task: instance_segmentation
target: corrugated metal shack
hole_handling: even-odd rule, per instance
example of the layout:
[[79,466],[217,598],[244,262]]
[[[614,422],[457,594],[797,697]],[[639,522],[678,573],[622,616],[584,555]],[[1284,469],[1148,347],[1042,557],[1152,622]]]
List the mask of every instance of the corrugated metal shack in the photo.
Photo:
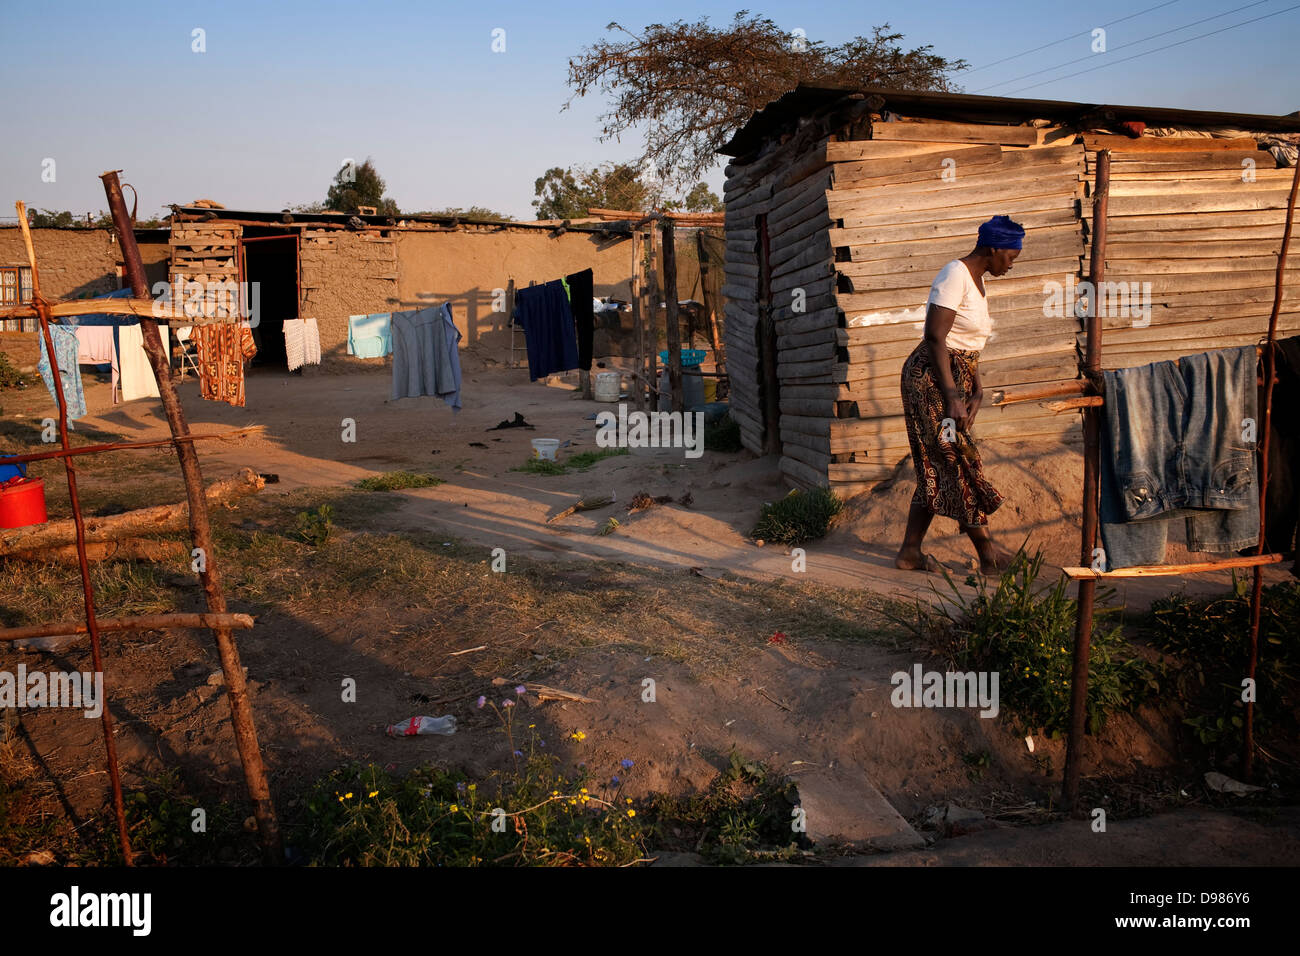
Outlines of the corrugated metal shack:
[[[746,446],[757,453],[780,453],[782,471],[795,487],[827,486],[850,495],[892,475],[909,453],[898,385],[902,363],[921,337],[929,286],[942,265],[971,251],[978,224],[996,214],[1008,214],[1027,228],[1025,247],[1008,277],[986,279],[995,331],[980,359],[984,390],[1076,378],[1081,332],[1078,285],[1086,274],[1093,166],[1098,148],[1113,150],[1106,277],[1112,284],[1096,301],[1106,319],[1104,367],[1124,367],[1260,340],[1269,310],[1289,182],[1300,130],[1299,118],[868,89],[800,88],[761,109],[721,152],[734,158],[726,170],[726,338],[732,409]],[[1035,402],[992,409],[987,396],[976,434],[1004,438],[1060,438],[1079,431],[1078,415],[1061,415]],[[1300,332],[1299,261],[1288,274],[1279,334]]]

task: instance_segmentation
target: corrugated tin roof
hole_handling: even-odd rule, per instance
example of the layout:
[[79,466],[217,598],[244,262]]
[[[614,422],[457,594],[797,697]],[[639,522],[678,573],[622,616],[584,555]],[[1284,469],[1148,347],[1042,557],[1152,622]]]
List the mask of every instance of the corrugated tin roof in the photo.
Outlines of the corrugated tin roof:
[[1232,127],[1273,132],[1300,132],[1300,116],[1293,114],[1285,116],[1031,99],[953,93],[894,90],[880,87],[833,87],[801,85],[758,111],[718,152],[728,156],[741,156],[756,150],[768,136],[802,116],[852,93],[881,96],[885,101],[884,108],[908,116],[957,122],[1018,123],[1040,118],[1068,124],[1088,116],[1107,115],[1115,123],[1133,120],[1143,121],[1150,126],[1189,126]]

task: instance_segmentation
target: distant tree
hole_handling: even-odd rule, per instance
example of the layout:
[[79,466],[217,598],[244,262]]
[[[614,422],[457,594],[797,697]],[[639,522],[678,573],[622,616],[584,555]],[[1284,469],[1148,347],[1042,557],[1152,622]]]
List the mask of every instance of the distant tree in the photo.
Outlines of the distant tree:
[[[70,211],[41,210],[29,209],[28,220],[31,228],[85,228],[112,229],[114,224],[110,213],[102,211],[92,214],[75,214]],[[171,211],[164,208],[163,216],[136,220],[135,228],[145,229],[150,228],[160,228],[166,225],[166,217]]]
[[495,221],[513,221],[514,217],[483,206],[474,205],[468,208],[454,207],[447,207],[442,209],[408,214],[414,216],[455,217],[465,219]]
[[590,208],[609,208],[642,211],[652,204],[654,197],[650,188],[642,179],[640,172],[633,164],[607,163],[593,168],[578,166],[567,168],[553,167],[535,181],[535,199],[532,203],[539,219],[572,219],[588,216]]
[[291,212],[295,213],[310,214],[318,214],[332,211],[326,208],[325,203],[317,201],[316,202],[296,204],[297,205],[286,204],[286,208]]
[[70,211],[40,210],[33,208],[28,210],[28,223],[31,228],[69,228],[79,224],[85,225],[85,218],[79,219]]
[[681,204],[682,209],[689,212],[722,212],[725,208],[723,201],[703,182],[699,182],[688,192]]
[[396,201],[384,196],[385,182],[378,174],[371,159],[367,158],[361,165],[347,164],[341,167],[328,191],[325,203],[326,211],[332,211],[355,214],[360,206],[374,206],[379,215],[400,215]]
[[651,24],[639,35],[611,22],[606,29],[626,34],[627,40],[600,40],[569,61],[569,85],[574,91],[565,109],[577,98],[599,91],[615,104],[603,117],[602,141],[617,139],[637,126],[645,125],[645,149],[637,165],[652,164],[663,181],[680,188],[695,182],[718,162],[716,152],[756,111],[802,83],[836,86],[875,86],[913,90],[951,90],[949,74],[967,67],[964,60],[948,60],[932,53],[929,44],[907,51],[897,44],[903,34],[889,32],[888,24],[874,28],[871,37],[858,37],[834,46],[786,31],[771,20],[741,10],[726,28],[713,28],[705,17],[694,23]]

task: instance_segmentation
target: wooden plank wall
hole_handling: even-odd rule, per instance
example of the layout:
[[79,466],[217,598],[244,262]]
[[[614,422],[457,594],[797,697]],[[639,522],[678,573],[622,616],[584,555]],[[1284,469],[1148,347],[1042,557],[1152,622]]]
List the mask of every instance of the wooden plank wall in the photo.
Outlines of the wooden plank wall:
[[[829,453],[823,465],[832,486],[849,494],[888,476],[909,453],[899,382],[902,364],[921,339],[929,287],[942,266],[972,250],[979,224],[996,214],[1008,214],[1027,228],[1024,248],[1009,276],[985,279],[995,330],[980,358],[984,389],[1073,377],[1077,372],[1075,337],[1082,324],[1072,314],[1044,315],[1045,284],[1079,278],[1085,238],[1079,208],[1085,199],[1083,146],[1035,146],[1038,131],[1029,128],[907,123],[877,124],[873,140],[829,144],[834,179],[828,197],[831,218],[841,221],[828,235],[836,251],[843,327],[837,331],[836,402],[831,415]],[[975,431],[985,437],[1059,437],[1077,426],[1077,416],[1054,416],[1035,405],[983,410]],[[922,141],[929,135],[964,136],[961,142]]]
[[[771,282],[771,309],[778,339],[779,425],[783,445],[782,470],[803,483],[827,483],[824,469],[819,476],[802,460],[809,445],[824,453],[829,441],[826,422],[820,423],[820,434],[804,434],[796,416],[786,414],[790,397],[819,398],[829,409],[834,389],[829,364],[834,352],[833,273],[827,230],[830,224],[825,195],[831,179],[822,138],[810,150],[802,140],[791,141],[747,165],[729,168],[723,195],[726,201],[725,334],[732,417],[739,423],[744,446],[760,454],[768,424],[764,411],[759,295],[760,288],[757,217],[768,216]],[[806,311],[795,315],[794,288],[803,289],[799,302]]]
[[[1294,169],[1275,169],[1272,156],[1248,143],[1180,139],[1178,150],[1157,139],[1161,148],[1147,151],[1148,140],[1130,141],[1113,150],[1106,279],[1113,282],[1150,283],[1150,320],[1123,315],[1103,317],[1103,367],[1132,367],[1201,351],[1255,344],[1265,335],[1273,301],[1277,259],[1284,227],[1286,200]],[[1300,258],[1290,257],[1278,330],[1282,337],[1300,332]],[[1096,150],[1087,152],[1088,177],[1094,174]],[[1104,145],[1089,139],[1088,146]]]

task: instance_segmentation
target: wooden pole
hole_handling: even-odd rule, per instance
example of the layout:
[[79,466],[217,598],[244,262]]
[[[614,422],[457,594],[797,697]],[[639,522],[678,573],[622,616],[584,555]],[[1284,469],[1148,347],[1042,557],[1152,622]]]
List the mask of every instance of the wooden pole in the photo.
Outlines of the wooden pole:
[[[1096,579],[1081,579],[1079,587],[1071,683],[1070,717],[1064,773],[1063,804],[1067,810],[1074,811],[1078,795],[1081,753],[1087,728],[1087,688],[1096,586]],[[1097,155],[1096,176],[1093,203],[1093,229],[1091,259],[1092,290],[1088,299],[1085,371],[1099,375],[1101,368],[1102,326],[1098,306],[1098,291],[1104,281],[1111,151],[1102,149]],[[1086,567],[1092,565],[1098,530],[1101,412],[1097,407],[1087,407],[1083,409],[1084,445],[1083,508],[1080,564]]]
[[677,269],[675,249],[675,228],[671,219],[665,219],[662,225],[664,281],[665,295],[669,381],[671,394],[671,411],[680,412],[685,411],[682,381],[681,350],[681,340],[677,288]]
[[725,376],[725,361],[717,323],[716,302],[710,300],[708,285],[710,270],[704,239],[704,230],[696,232],[697,250],[699,260],[701,295],[704,312],[707,318],[716,372],[721,376]]
[[[277,866],[284,860],[282,840],[263,763],[245,677],[231,628],[216,628],[215,636],[225,680],[235,738],[267,862]],[[189,506],[189,521],[192,543],[204,559],[199,573],[209,613],[227,614],[226,601],[218,568],[198,456],[192,442],[185,441],[176,446]],[[169,359],[164,351],[156,320],[146,316],[140,319],[145,351],[157,380],[161,402],[173,437],[189,437],[189,427],[170,375]],[[136,298],[151,297],[116,170],[101,174],[128,276]]]
[[643,305],[643,244],[641,231],[638,229],[633,231],[632,246],[631,300],[636,343],[636,372],[633,391],[636,409],[644,411],[647,406],[643,377],[646,373],[647,365],[646,351],[647,347]]
[[[69,452],[67,404],[50,326],[49,306],[41,295],[38,266],[24,202],[18,201],[16,207],[31,271],[33,299],[38,308],[39,325],[46,349],[59,416],[59,434],[62,451]],[[71,455],[63,457],[75,530],[76,548],[82,585],[86,632],[90,635],[94,673],[103,674],[102,651],[86,548],[85,527],[80,508],[75,469]],[[130,867],[134,865],[125,815],[111,709],[104,705],[100,715],[114,810],[124,865]]]
[[657,226],[652,222],[649,233],[649,259],[647,271],[647,301],[646,318],[648,341],[648,361],[647,376],[651,387],[650,398],[650,409],[658,409],[658,335],[657,322],[659,299],[659,243]]
[[[1260,534],[1256,554],[1264,555],[1266,547],[1266,510],[1273,389],[1276,366],[1276,333],[1283,293],[1286,264],[1300,179],[1300,161],[1297,161],[1288,200],[1284,232],[1277,263],[1274,299],[1270,315],[1264,358],[1264,394],[1259,472],[1259,496]],[[1253,571],[1247,677],[1256,685],[1262,600],[1262,566],[1257,565]],[[1253,739],[1254,695],[1246,703],[1242,761],[1245,780],[1250,781],[1253,775],[1254,744]]]

